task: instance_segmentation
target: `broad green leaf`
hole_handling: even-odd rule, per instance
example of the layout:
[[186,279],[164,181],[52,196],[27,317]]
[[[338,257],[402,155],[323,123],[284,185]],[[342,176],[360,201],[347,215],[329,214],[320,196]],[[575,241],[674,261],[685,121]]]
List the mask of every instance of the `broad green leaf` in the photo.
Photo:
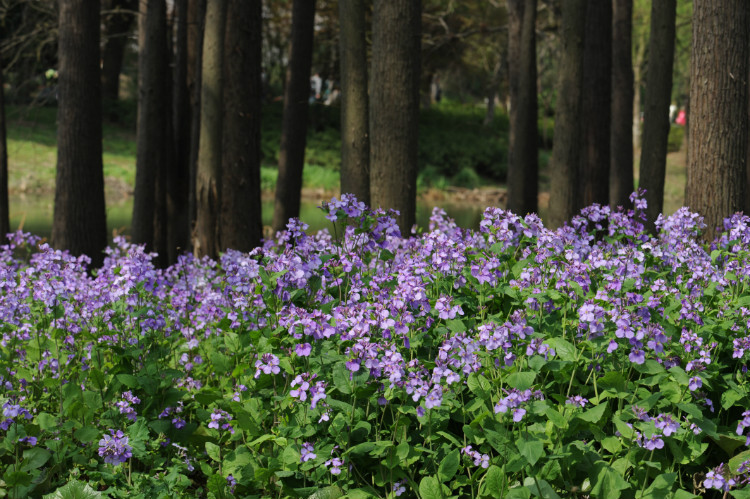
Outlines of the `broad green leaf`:
[[620,419],[617,415],[612,417],[612,420],[615,424],[617,431],[621,434],[623,438],[630,440],[634,437],[634,430]]
[[450,319],[446,321],[446,325],[451,332],[456,333],[461,333],[466,331],[466,327],[462,320],[456,319]]
[[597,423],[602,417],[607,407],[607,403],[602,403],[592,408],[587,410],[581,414],[580,413],[577,417],[585,421],[593,423]]
[[90,426],[86,426],[79,429],[74,432],[74,437],[82,443],[87,443],[91,442],[95,440],[100,437],[100,432],[97,428]]
[[39,426],[42,430],[49,430],[58,429],[58,419],[54,416],[47,413],[41,413],[36,416],[36,421]]
[[46,449],[39,447],[23,450],[23,459],[21,467],[22,471],[28,471],[40,468],[48,461],[52,454]]
[[558,428],[564,428],[567,423],[566,419],[555,409],[551,407],[547,407],[545,410],[545,414],[552,423]]
[[437,478],[433,476],[425,476],[421,481],[419,485],[419,492],[422,499],[443,499],[441,490],[441,486]]
[[342,361],[334,367],[333,372],[333,378],[334,384],[337,390],[343,394],[350,394],[352,390],[352,383],[350,379],[350,372]]
[[534,380],[537,374],[533,372],[517,372],[511,374],[506,378],[506,382],[510,387],[515,388],[521,391],[528,389],[533,385]]
[[672,499],[700,499],[700,496],[696,495],[693,494],[683,489],[680,489],[676,490]]
[[208,455],[211,459],[217,462],[221,462],[221,451],[220,447],[216,444],[211,442],[205,442],[205,448]]
[[532,477],[527,477],[524,481],[524,486],[530,490],[531,494],[535,497],[539,497],[542,499],[561,499],[548,482],[540,478],[535,479]]
[[516,487],[509,490],[505,497],[507,499],[530,499],[531,495],[530,491],[527,487],[523,486],[521,487]]
[[32,478],[30,474],[25,471],[9,471],[4,472],[3,478],[6,486],[10,488],[17,487],[22,487],[30,485]]
[[574,345],[562,337],[553,337],[545,339],[545,341],[550,347],[554,349],[558,358],[562,360],[572,362],[576,361],[577,355],[577,351]]
[[136,377],[132,375],[128,374],[117,374],[116,379],[129,388],[134,388],[138,387],[138,381]]
[[44,499],[100,499],[104,497],[101,493],[95,490],[85,483],[76,480],[72,480],[52,493],[44,495]]
[[649,487],[644,491],[643,499],[666,499],[671,495],[672,487],[677,477],[677,473],[663,473],[655,478]]
[[349,448],[346,452],[348,454],[360,455],[370,453],[376,446],[376,442],[367,441]]
[[[746,487],[745,489],[735,490],[730,490],[729,493],[733,498],[738,499],[750,499],[750,487]],[[676,495],[674,499],[678,499]],[[693,497],[697,497],[699,496],[695,496]]]
[[344,495],[344,491],[338,486],[332,485],[319,490],[308,497],[308,499],[338,499]]
[[679,366],[674,366],[669,369],[669,371],[673,376],[676,381],[683,387],[689,385],[689,377],[687,373]]
[[532,436],[522,435],[516,442],[516,446],[519,452],[528,462],[532,467],[544,454],[544,446],[542,441]]
[[458,449],[454,449],[444,457],[439,466],[438,471],[438,478],[443,482],[449,482],[455,475],[458,469],[460,462],[460,455]]
[[730,469],[733,473],[737,473],[739,466],[744,462],[750,459],[750,450],[746,450],[731,458],[728,463]]
[[729,389],[722,394],[721,399],[721,404],[723,409],[728,409],[734,405],[744,397],[744,394],[739,393],[735,390]]
[[630,487],[623,477],[607,464],[601,461],[596,463],[595,467],[592,474],[593,478],[591,496],[611,499],[618,499],[623,491]]
[[501,499],[503,490],[507,488],[502,470],[497,466],[491,465],[488,469],[484,479],[484,485],[486,492],[496,498]]

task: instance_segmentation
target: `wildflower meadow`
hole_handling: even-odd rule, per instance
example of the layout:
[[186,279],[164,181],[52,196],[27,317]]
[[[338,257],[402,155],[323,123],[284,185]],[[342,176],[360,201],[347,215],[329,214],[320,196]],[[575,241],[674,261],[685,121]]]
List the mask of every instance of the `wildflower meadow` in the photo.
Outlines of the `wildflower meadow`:
[[88,259],[57,251],[28,234],[16,233],[0,252],[0,497],[91,498],[249,497],[330,499],[345,498],[645,498],[750,497],[750,402],[747,367],[750,350],[750,218],[737,214],[726,220],[723,234],[709,246],[701,242],[702,219],[684,208],[657,221],[658,237],[645,232],[642,217],[645,202],[635,194],[632,212],[591,205],[559,230],[547,230],[535,214],[523,218],[497,208],[487,208],[478,231],[460,229],[437,208],[428,229],[402,237],[390,212],[372,210],[346,195],[322,206],[335,225],[332,233],[305,234],[305,225],[293,219],[278,238],[247,254],[229,250],[217,261],[184,256],[168,270],[157,269],[144,249],[116,238],[101,269],[87,269]]

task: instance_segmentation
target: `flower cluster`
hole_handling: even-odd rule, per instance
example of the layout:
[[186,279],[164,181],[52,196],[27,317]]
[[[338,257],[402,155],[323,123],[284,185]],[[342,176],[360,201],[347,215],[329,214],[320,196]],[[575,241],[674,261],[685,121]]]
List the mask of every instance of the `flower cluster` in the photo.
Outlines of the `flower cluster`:
[[98,452],[99,456],[103,457],[105,463],[116,465],[123,463],[132,457],[132,447],[128,444],[129,438],[123,434],[121,430],[114,430],[110,429],[109,434],[105,434],[101,440],[100,438]]

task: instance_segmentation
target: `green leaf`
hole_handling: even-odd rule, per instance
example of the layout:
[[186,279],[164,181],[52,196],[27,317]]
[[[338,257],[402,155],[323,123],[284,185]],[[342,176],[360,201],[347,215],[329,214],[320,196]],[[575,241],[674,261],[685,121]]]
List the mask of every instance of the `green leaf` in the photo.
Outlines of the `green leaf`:
[[543,499],[561,499],[548,482],[542,479],[538,478],[536,480],[532,477],[527,477],[524,481],[524,486],[530,490],[534,497],[539,497]]
[[550,421],[558,428],[564,428],[567,424],[566,419],[557,410],[553,408],[548,406],[545,410],[545,414]]
[[233,367],[228,357],[220,352],[214,351],[210,353],[210,359],[214,370],[217,375],[222,375],[230,371]]
[[[730,489],[729,494],[736,499],[750,499],[750,491],[749,487],[744,489],[738,490],[731,490]],[[678,499],[676,495],[674,499]],[[699,497],[697,496],[692,496],[695,497]]]
[[116,377],[121,383],[129,388],[134,388],[138,387],[138,381],[136,377],[132,375],[128,374],[118,374]]
[[350,394],[352,390],[352,384],[350,378],[350,371],[346,368],[345,363],[341,362],[334,367],[333,372],[333,378],[334,384],[337,390],[343,394]]
[[533,384],[535,378],[537,373],[531,372],[517,372],[511,374],[507,377],[506,382],[511,388],[515,388],[518,390],[523,391],[530,388]]
[[577,350],[573,344],[561,337],[552,337],[545,340],[545,341],[550,347],[554,349],[558,358],[562,360],[572,362],[576,361],[577,355],[576,356]]
[[750,450],[746,450],[738,454],[733,457],[728,461],[729,467],[732,472],[736,474],[739,467],[742,463],[750,459]]
[[74,480],[52,492],[54,493],[43,495],[44,499],[102,499],[104,496],[99,492],[90,487],[87,483]]
[[721,397],[721,404],[723,409],[728,409],[733,406],[733,405],[744,397],[744,394],[739,393],[735,390],[730,389],[724,392]]
[[221,451],[220,447],[216,444],[211,442],[205,442],[205,448],[208,455],[211,459],[217,462],[221,462]]
[[48,461],[52,454],[46,449],[39,447],[35,447],[23,451],[23,460],[21,469],[24,471],[28,471],[40,468]]
[[95,440],[100,436],[100,432],[97,428],[90,426],[86,426],[79,429],[74,432],[74,437],[82,443],[87,443],[91,442]]
[[3,476],[5,483],[6,487],[10,488],[17,487],[22,487],[30,485],[32,478],[30,474],[25,471],[6,471]]
[[[693,494],[683,489],[679,489],[674,492],[674,495],[672,499],[700,499],[700,496],[696,495]],[[732,494],[731,490],[729,494]]]
[[624,480],[622,476],[606,463],[599,461],[595,465],[592,475],[594,478],[592,485],[593,485],[591,493],[592,497],[599,497],[611,499],[618,499],[623,491],[630,487],[628,483]]
[[454,333],[466,332],[466,327],[462,320],[457,319],[450,319],[446,321],[446,325],[450,331]]
[[348,454],[360,455],[370,453],[376,446],[376,442],[367,441],[349,448],[346,452]]
[[344,495],[344,491],[340,488],[338,486],[332,485],[319,490],[308,497],[308,499],[338,499]]
[[585,421],[593,423],[597,423],[602,417],[607,407],[607,403],[600,403],[600,404],[578,415],[577,417]]
[[677,366],[672,366],[669,370],[675,380],[682,386],[687,386],[689,383],[689,377],[687,373],[681,367]]
[[644,491],[643,499],[666,499],[671,495],[672,487],[677,477],[677,473],[663,473],[655,478],[649,487]]
[[54,416],[47,413],[41,413],[36,416],[36,421],[39,426],[42,430],[57,430],[58,424],[58,419]]
[[419,485],[419,492],[422,499],[443,499],[441,490],[441,486],[437,478],[430,476],[425,476],[421,481]]
[[455,449],[446,455],[441,462],[438,469],[438,478],[443,482],[449,482],[455,475],[458,469],[460,462],[460,455],[458,449]]
[[523,486],[521,487],[517,487],[509,490],[505,497],[505,498],[510,499],[530,499],[531,495],[530,491],[527,487]]
[[488,469],[484,479],[485,494],[489,493],[489,494],[498,499],[502,499],[503,490],[507,488],[502,470],[497,465],[491,465]]
[[612,417],[612,420],[615,424],[617,431],[621,434],[623,438],[630,440],[634,437],[634,430],[620,419],[617,415]]
[[544,446],[542,441],[532,436],[528,436],[522,435],[516,442],[516,446],[520,454],[533,466],[544,454]]

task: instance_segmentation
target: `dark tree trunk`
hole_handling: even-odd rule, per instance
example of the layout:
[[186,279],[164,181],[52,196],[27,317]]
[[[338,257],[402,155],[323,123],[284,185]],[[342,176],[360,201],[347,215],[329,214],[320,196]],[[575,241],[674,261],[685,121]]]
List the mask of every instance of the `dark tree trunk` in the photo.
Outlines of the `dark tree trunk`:
[[652,4],[648,64],[646,84],[642,146],[640,165],[639,186],[646,190],[645,197],[647,204],[647,226],[651,232],[655,230],[654,223],[663,208],[664,188],[669,127],[669,110],[672,88],[672,74],[674,54],[675,34],[676,0],[661,0]]
[[365,33],[365,1],[361,0],[339,1],[341,97],[341,131],[342,155],[340,183],[341,193],[350,193],[355,195],[360,202],[370,205],[369,132],[369,119],[367,81],[367,59]]
[[748,141],[747,89],[748,61],[748,25],[750,21],[750,4],[745,0],[729,0],[719,3],[706,0],[693,0],[693,40],[691,57],[690,94],[690,148],[685,201],[690,208],[704,217],[706,227],[704,238],[711,241],[717,233],[716,228],[721,227],[724,218],[743,208],[746,191],[746,165]]
[[594,0],[589,2],[587,8],[584,47],[584,60],[581,121],[583,129],[582,134],[581,180],[583,185],[582,200],[585,207],[594,203],[609,205],[610,131],[611,120],[612,56],[612,6],[611,1]]
[[371,153],[370,160],[371,202],[374,207],[399,210],[400,214],[397,219],[402,235],[408,236],[416,220],[416,187],[418,151],[419,97],[421,43],[421,0],[375,0],[373,9],[372,72],[371,82],[370,119]]
[[290,217],[299,217],[301,191],[308,120],[308,101],[310,94],[310,76],[312,60],[312,51],[315,10],[315,0],[293,0],[292,27],[289,63],[287,68],[281,139],[279,157],[278,172],[272,228],[276,232],[284,229]]
[[[166,5],[165,0],[140,0],[139,39],[139,73],[138,82],[139,92],[137,134],[136,173],[131,235],[134,243],[146,245],[147,252],[157,250],[154,244],[156,238],[155,213],[158,214],[157,207],[161,208],[164,200],[157,198],[157,179],[161,178],[159,194],[164,194],[165,188],[163,173],[168,157],[168,118],[170,110],[167,89],[169,62],[167,50]],[[158,231],[164,230],[163,224],[159,223]]]
[[7,141],[5,111],[4,106],[4,80],[2,68],[2,64],[0,64],[0,244],[5,244],[6,240],[6,235],[10,232],[9,213],[8,175]]
[[190,224],[188,206],[188,198],[190,171],[189,159],[191,142],[190,132],[191,116],[190,99],[187,76],[188,72],[188,0],[175,0],[175,20],[173,24],[175,32],[174,61],[174,68],[172,84],[172,154],[167,177],[167,210],[168,222],[167,233],[168,263],[173,264],[179,254],[188,250],[190,245]]
[[220,252],[219,223],[221,204],[221,192],[223,85],[224,38],[227,14],[228,0],[213,0],[207,3],[202,63],[201,108],[200,140],[197,169],[196,186],[197,215],[193,236],[193,250],[197,257],[207,256],[216,259]]
[[102,87],[102,94],[105,102],[116,102],[119,97],[119,83],[125,50],[134,21],[137,16],[138,0],[110,0],[105,8],[112,11],[104,15],[103,26],[105,39],[102,50],[102,63],[101,67]]
[[224,76],[225,74],[222,176],[221,247],[247,252],[260,245],[262,234],[260,174],[261,72],[261,37],[262,9],[261,0],[229,0],[226,31]]
[[190,145],[188,163],[189,170],[188,183],[188,228],[192,233],[197,215],[196,184],[198,156],[200,139],[201,100],[201,77],[203,42],[205,22],[206,0],[188,0],[187,80],[188,90],[190,97]]
[[610,169],[610,206],[621,206],[626,207],[630,205],[629,197],[634,188],[633,157],[633,139],[632,122],[634,94],[632,56],[632,20],[633,0],[613,0],[612,88],[611,154]]
[[579,174],[581,159],[581,94],[583,74],[583,50],[587,0],[568,0],[562,4],[561,35],[561,52],[557,86],[558,94],[554,128],[554,137],[550,176],[551,186],[550,190],[549,223],[550,227],[558,227],[570,219],[582,206],[579,187],[580,179]]
[[508,166],[508,210],[522,216],[537,211],[538,183],[538,134],[537,119],[538,115],[537,92],[536,45],[536,0],[508,0],[509,28],[508,36],[510,109],[510,132]]
[[100,267],[103,260],[103,251],[107,243],[102,154],[102,114],[101,99],[99,2],[92,0],[59,0],[58,62],[58,151],[54,210],[51,242],[54,247],[68,250],[75,255],[86,254],[92,259],[92,267]]

